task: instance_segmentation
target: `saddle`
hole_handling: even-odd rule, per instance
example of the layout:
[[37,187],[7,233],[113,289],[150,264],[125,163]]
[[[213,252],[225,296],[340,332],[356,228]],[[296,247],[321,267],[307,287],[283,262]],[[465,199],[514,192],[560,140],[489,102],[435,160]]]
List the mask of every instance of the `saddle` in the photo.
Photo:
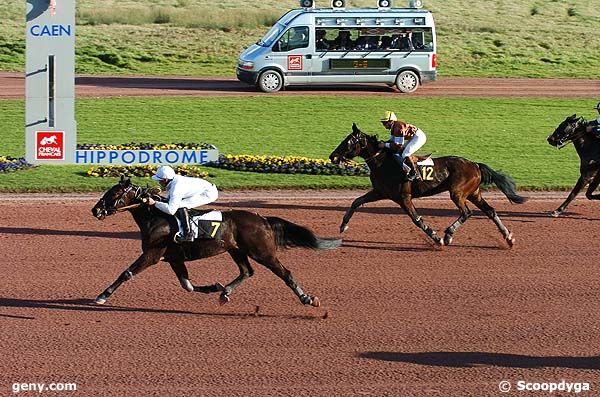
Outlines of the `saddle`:
[[433,166],[434,164],[431,154],[421,156],[411,155],[410,158],[412,162],[420,166]]
[[[190,218],[190,225],[195,239],[220,239],[222,234],[221,225],[223,220],[222,213],[223,212],[212,209],[189,209],[188,211]],[[183,232],[179,219],[176,217],[180,233],[184,233]]]

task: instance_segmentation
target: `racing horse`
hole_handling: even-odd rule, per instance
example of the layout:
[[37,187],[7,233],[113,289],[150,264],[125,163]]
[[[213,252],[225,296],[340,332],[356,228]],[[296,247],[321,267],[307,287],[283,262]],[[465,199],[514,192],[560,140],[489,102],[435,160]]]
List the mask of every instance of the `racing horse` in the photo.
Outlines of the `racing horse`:
[[[124,211],[130,212],[141,231],[142,254],[108,287],[94,300],[98,304],[103,304],[114,292],[123,283],[161,260],[168,262],[178,278],[181,285],[186,291],[206,293],[221,292],[220,303],[227,303],[235,288],[254,273],[249,258],[265,266],[286,283],[303,304],[318,307],[321,303],[318,297],[306,294],[295,280],[290,271],[283,266],[277,257],[276,252],[278,247],[299,247],[320,250],[332,249],[341,245],[341,240],[319,238],[309,229],[277,217],[263,217],[255,213],[241,210],[223,211],[218,239],[197,239],[191,242],[180,244],[173,242],[178,227],[174,217],[144,203],[150,195],[157,200],[163,199],[153,189],[137,186],[122,176],[119,183],[110,188],[92,208],[92,214],[101,221],[107,216]],[[190,282],[185,262],[202,258],[211,257],[225,252],[229,253],[239,268],[240,275],[224,287],[220,283],[204,286],[195,286]]]
[[550,145],[560,149],[570,142],[572,142],[580,158],[580,176],[574,187],[564,202],[555,210],[550,215],[556,217],[560,216],[571,202],[584,187],[589,185],[586,194],[586,198],[590,200],[600,200],[600,194],[592,194],[600,184],[600,141],[587,131],[588,122],[583,118],[574,114],[564,120],[546,140]]
[[[337,164],[348,161],[356,157],[362,157],[369,168],[372,190],[354,200],[351,206],[345,213],[340,229],[340,234],[347,230],[349,221],[357,208],[366,203],[387,199],[394,201],[402,207],[416,225],[423,231],[438,245],[450,245],[456,231],[472,214],[466,203],[467,199],[481,210],[496,224],[508,246],[513,247],[515,240],[513,235],[503,224],[495,211],[482,196],[480,188],[482,184],[494,183],[504,193],[511,203],[524,203],[527,199],[518,195],[514,181],[508,176],[481,163],[475,163],[461,157],[451,156],[435,158],[432,165],[418,166],[422,180],[416,179],[409,183],[389,149],[379,149],[379,141],[376,135],[366,135],[353,123],[352,131],[335,149],[329,157],[332,163]],[[433,229],[426,224],[413,205],[412,199],[435,195],[446,191],[450,191],[450,197],[459,210],[461,215],[446,230],[443,238],[439,237]]]

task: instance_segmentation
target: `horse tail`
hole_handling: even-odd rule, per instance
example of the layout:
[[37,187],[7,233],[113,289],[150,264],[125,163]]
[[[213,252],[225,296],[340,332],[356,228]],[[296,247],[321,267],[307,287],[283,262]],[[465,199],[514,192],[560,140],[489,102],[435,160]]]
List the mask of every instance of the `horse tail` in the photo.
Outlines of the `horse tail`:
[[325,250],[337,248],[341,245],[342,241],[341,239],[322,239],[315,235],[310,229],[293,223],[278,217],[266,217],[267,221],[274,232],[276,243],[278,247],[297,247],[308,248],[316,250]]
[[504,193],[511,203],[521,204],[526,202],[528,198],[519,195],[516,191],[516,183],[511,177],[501,172],[493,170],[492,168],[485,164],[481,163],[477,163],[481,172],[481,185],[489,185],[493,183]]

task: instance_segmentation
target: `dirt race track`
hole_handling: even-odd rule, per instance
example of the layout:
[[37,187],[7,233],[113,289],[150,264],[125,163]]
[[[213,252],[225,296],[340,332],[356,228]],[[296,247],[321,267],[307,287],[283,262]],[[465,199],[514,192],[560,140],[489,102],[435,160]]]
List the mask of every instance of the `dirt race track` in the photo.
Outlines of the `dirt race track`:
[[[167,76],[163,77],[137,76],[77,76],[75,91],[77,97],[151,96],[158,95],[181,96],[227,96],[304,95],[321,96],[325,95],[396,96],[400,95],[396,90],[384,84],[357,84],[339,85],[335,87],[322,86],[314,87],[290,87],[280,92],[269,94],[260,93],[256,88],[232,78]],[[425,84],[409,96],[438,96],[483,97],[496,96],[515,97],[593,98],[593,104],[598,98],[600,90],[600,80],[562,79],[489,78],[440,77],[437,81]],[[0,99],[18,99],[25,97],[25,80],[22,73],[0,72]]]
[[[493,224],[478,213],[457,232],[454,245],[435,250],[394,203],[371,204],[354,215],[342,247],[334,251],[317,252],[295,249],[281,252],[281,258],[305,290],[322,298],[322,308],[303,307],[280,280],[258,264],[254,276],[237,289],[228,305],[218,305],[218,296],[184,292],[167,264],[159,264],[124,284],[103,307],[90,303],[111,282],[140,254],[137,229],[129,214],[117,214],[100,223],[89,212],[99,195],[4,197],[0,201],[1,286],[0,305],[2,368],[0,375],[0,395],[12,395],[12,383],[76,382],[79,396],[147,396],[487,396],[502,395],[497,388],[501,380],[533,382],[589,382],[592,391],[578,395],[600,395],[600,314],[598,310],[600,218],[598,204],[582,199],[575,201],[561,220],[547,216],[565,194],[553,196],[539,195],[519,207],[494,194],[490,201],[518,241],[512,251],[506,248]],[[249,209],[264,215],[275,215],[309,226],[321,236],[335,237],[343,212],[356,193],[296,194],[255,193],[224,195],[218,207]],[[188,264],[192,281],[197,285],[229,281],[238,274],[235,265],[227,255]],[[437,230],[442,230],[457,217],[451,203],[445,197],[416,201],[421,213]],[[507,395],[541,395],[534,392],[512,392]],[[72,393],[48,392],[43,395],[68,395]]]

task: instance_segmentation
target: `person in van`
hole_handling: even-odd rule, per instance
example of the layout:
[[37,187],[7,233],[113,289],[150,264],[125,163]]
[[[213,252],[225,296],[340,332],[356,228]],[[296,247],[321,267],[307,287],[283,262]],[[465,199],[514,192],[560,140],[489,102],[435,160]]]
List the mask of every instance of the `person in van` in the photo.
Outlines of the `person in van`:
[[331,45],[331,44],[326,38],[326,31],[323,29],[317,29],[316,32],[316,49],[320,51],[325,51],[330,49]]
[[332,49],[337,50],[346,51],[354,49],[355,43],[351,38],[350,31],[346,30],[340,30],[337,36],[332,43]]
[[390,39],[389,37],[383,45],[383,49],[406,51],[411,51],[415,49],[412,43],[412,32],[407,32],[405,33],[392,35]]
[[419,128],[413,125],[397,119],[395,112],[387,111],[381,121],[384,127],[390,131],[390,140],[379,144],[380,148],[391,148],[394,152],[394,158],[407,174],[407,179],[411,181],[420,176],[416,171],[416,166],[411,157],[416,151],[424,145],[426,141],[426,137],[423,131]]
[[360,36],[356,41],[355,49],[358,50],[374,50],[378,48],[378,37],[376,36]]

